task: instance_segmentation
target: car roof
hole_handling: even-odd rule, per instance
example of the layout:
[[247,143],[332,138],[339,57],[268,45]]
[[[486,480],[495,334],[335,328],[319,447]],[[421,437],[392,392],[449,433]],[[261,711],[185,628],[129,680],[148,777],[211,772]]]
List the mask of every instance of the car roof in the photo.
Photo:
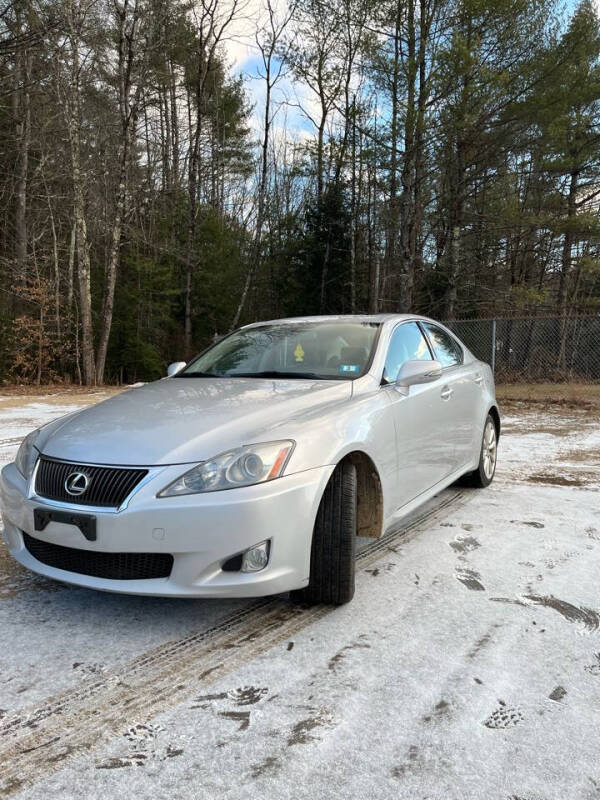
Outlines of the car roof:
[[247,328],[269,324],[287,324],[307,322],[342,322],[383,323],[391,321],[396,321],[412,319],[422,319],[422,316],[413,314],[403,314],[382,313],[378,314],[331,315],[321,315],[285,318],[261,321],[252,323],[242,327]]

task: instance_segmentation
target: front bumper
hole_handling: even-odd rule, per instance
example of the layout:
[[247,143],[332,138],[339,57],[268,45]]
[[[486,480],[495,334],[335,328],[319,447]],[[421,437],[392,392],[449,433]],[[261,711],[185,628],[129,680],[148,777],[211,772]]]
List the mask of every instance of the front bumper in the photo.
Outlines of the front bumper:
[[[14,464],[3,468],[0,478],[0,505],[4,521],[3,538],[12,556],[27,568],[53,579],[105,591],[176,597],[254,597],[280,593],[305,586],[309,577],[312,534],[319,502],[334,467],[328,466],[309,470],[253,486],[211,493],[159,499],[155,495],[183,472],[181,465],[161,468],[135,492],[124,509],[117,511],[56,503],[34,495]],[[173,567],[169,577],[138,580],[116,580],[94,577],[49,566],[35,559],[25,546],[22,531],[42,541],[71,548],[108,553],[167,553],[173,556]],[[89,542],[74,525],[51,521],[44,531],[34,531],[34,508],[61,509],[69,508],[76,513],[91,513],[96,516],[97,540]],[[226,560],[264,540],[270,540],[270,558],[266,568],[256,573],[226,572],[220,568]]]

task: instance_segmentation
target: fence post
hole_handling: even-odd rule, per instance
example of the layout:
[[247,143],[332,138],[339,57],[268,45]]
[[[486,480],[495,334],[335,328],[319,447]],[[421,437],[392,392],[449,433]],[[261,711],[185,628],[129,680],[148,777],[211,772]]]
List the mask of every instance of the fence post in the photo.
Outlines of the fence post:
[[492,373],[495,374],[496,345],[496,319],[492,320],[491,351],[491,365]]

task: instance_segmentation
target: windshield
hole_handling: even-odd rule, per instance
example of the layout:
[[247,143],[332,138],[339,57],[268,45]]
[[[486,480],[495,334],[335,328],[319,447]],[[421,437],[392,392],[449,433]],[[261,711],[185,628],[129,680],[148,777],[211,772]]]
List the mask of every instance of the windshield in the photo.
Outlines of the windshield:
[[335,379],[356,379],[365,373],[371,361],[377,335],[379,324],[356,321],[347,322],[323,321],[265,325],[240,330],[220,341],[193,361],[186,369],[179,373],[176,377],[245,377]]

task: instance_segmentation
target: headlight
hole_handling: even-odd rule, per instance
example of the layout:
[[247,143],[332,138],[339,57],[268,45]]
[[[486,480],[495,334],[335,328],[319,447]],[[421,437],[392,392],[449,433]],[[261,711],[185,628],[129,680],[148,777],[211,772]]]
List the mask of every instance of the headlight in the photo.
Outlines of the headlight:
[[287,440],[244,446],[219,455],[194,467],[160,492],[157,497],[169,497],[224,490],[251,485],[271,480],[281,476],[288,461],[294,446],[294,442]]
[[15,459],[15,463],[18,470],[25,479],[29,479],[33,471],[36,462],[40,452],[34,447],[40,432],[36,430],[26,436],[20,446]]

